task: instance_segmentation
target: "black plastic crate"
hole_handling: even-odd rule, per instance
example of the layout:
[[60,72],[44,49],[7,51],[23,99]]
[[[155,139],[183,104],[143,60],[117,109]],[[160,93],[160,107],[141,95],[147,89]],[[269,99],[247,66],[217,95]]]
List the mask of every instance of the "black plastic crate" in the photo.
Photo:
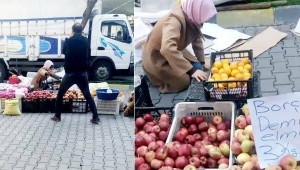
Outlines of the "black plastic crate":
[[141,84],[139,86],[135,87],[134,97],[135,101],[135,107],[153,107],[153,104],[150,95],[149,91],[149,87],[147,83],[147,77],[145,76],[141,76]]
[[[227,58],[229,62],[237,62],[241,60],[243,58],[247,58],[250,60],[251,68],[251,73],[252,77],[250,79],[246,80],[237,80],[217,81],[213,81],[211,82],[207,81],[203,82],[204,88],[204,92],[206,100],[211,101],[226,101],[231,100],[229,101],[243,100],[247,99],[252,98],[253,90],[253,68],[254,70],[253,63],[253,54],[252,50],[248,50],[244,51],[240,51],[222,52],[212,53],[211,56],[211,67],[216,60],[216,58],[220,58],[220,62],[221,61]],[[234,83],[235,83],[236,87],[231,87],[229,86]],[[221,84],[225,87],[220,88]]]
[[39,112],[42,113],[50,113],[54,112],[55,106],[55,99],[39,99]]
[[39,111],[39,103],[38,99],[34,99],[28,100],[30,99],[24,99],[23,97],[22,102],[22,113],[38,113]]
[[[65,113],[72,113],[72,107],[73,109],[72,104],[72,99],[63,99],[62,112]],[[55,107],[55,104],[54,105]]]
[[158,120],[160,118],[161,114],[165,113],[169,115],[170,117],[170,122],[174,121],[173,120],[174,114],[174,107],[142,107],[144,108],[140,107],[135,107],[135,118],[141,117],[145,114],[149,113],[150,114],[154,117],[154,119]]
[[72,99],[72,113],[87,113],[88,111],[88,105],[86,100],[84,99]]

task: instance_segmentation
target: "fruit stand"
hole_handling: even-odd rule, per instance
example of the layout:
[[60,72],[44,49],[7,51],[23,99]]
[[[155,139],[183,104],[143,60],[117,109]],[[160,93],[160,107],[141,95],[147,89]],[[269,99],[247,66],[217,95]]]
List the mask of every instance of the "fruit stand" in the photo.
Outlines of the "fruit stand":
[[[252,51],[235,51],[237,52],[216,53],[212,53],[211,66],[208,81],[200,83],[193,80],[188,90],[185,102],[177,103],[175,108],[135,107],[135,169],[138,170],[173,170],[219,169],[240,170],[261,170],[256,152],[249,109],[247,103],[247,99],[261,97],[260,88],[260,72],[253,70]],[[289,170],[296,169],[296,159],[289,155],[283,157],[279,164],[267,167],[266,170]]]

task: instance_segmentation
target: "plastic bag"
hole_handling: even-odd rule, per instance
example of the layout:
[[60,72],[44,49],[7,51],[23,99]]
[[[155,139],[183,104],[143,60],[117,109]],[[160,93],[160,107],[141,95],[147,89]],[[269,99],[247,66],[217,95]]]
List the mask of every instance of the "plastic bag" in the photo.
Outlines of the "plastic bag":
[[19,100],[5,100],[5,108],[3,114],[4,115],[6,115],[17,116],[22,114],[20,110],[19,104]]

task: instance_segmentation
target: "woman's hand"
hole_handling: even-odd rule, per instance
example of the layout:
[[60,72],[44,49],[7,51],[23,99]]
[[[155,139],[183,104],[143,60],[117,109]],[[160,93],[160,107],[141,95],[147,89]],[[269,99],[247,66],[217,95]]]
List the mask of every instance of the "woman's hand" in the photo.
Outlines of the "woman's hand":
[[192,75],[193,79],[194,78],[199,82],[201,82],[201,80],[205,80],[207,77],[207,73],[205,73],[205,72],[201,70],[199,70],[195,71]]

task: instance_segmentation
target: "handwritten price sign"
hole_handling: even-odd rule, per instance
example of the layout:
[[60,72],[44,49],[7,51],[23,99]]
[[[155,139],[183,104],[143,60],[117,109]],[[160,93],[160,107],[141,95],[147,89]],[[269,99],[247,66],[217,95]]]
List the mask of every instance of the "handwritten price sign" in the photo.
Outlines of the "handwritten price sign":
[[286,155],[290,155],[294,156],[298,160],[300,160],[300,93],[298,92],[296,93],[290,93],[282,95],[252,99],[248,99],[247,103],[248,103],[251,119],[253,130],[254,140],[260,168],[265,168],[270,165],[278,164],[281,158]]

